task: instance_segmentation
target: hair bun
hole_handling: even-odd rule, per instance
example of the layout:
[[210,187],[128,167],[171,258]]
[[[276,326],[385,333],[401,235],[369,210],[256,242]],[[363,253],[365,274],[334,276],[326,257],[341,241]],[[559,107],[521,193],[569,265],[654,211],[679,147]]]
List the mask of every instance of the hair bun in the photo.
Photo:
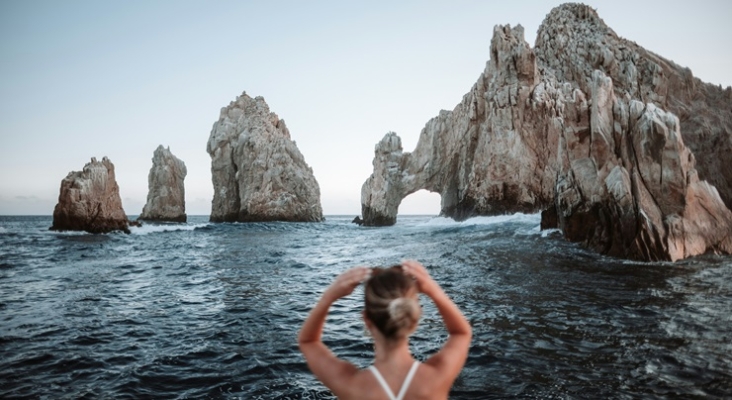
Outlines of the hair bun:
[[390,301],[388,305],[388,311],[390,319],[398,328],[398,330],[406,328],[412,328],[418,320],[420,315],[420,308],[416,299],[405,297],[400,297]]

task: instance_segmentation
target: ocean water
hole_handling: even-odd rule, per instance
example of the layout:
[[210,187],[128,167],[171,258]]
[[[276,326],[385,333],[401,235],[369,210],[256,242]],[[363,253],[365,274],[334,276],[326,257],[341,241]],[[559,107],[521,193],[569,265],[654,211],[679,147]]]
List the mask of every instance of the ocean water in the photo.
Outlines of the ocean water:
[[[98,235],[48,232],[51,217],[0,217],[0,398],[76,399],[81,398],[157,398],[326,399],[334,397],[310,374],[296,346],[296,333],[309,310],[332,279],[343,270],[354,265],[391,265],[406,257],[420,260],[469,318],[475,332],[467,363],[452,389],[450,399],[534,398],[541,399],[732,398],[732,257],[704,256],[675,263],[637,263],[599,256],[563,240],[556,232],[539,232],[539,215],[518,215],[475,218],[462,222],[433,217],[401,217],[393,228],[363,228],[349,223],[353,216],[329,217],[325,223],[209,224],[206,217],[191,217],[188,224],[146,225],[126,234]],[[340,356],[363,368],[373,359],[372,346],[360,320],[362,289],[332,307],[323,340]],[[411,345],[415,357],[424,360],[444,343],[446,334],[434,307],[423,298],[424,316]]]

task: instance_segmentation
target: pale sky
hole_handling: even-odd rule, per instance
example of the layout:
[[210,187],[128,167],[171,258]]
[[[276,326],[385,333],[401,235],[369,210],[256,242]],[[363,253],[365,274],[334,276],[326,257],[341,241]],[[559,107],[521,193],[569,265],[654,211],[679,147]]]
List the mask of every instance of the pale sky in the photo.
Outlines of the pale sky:
[[[71,171],[78,171],[93,157],[107,156],[114,164],[125,211],[129,215],[139,215],[147,197],[147,178],[154,149],[162,143],[187,164],[186,205],[188,215],[209,215],[213,191],[206,142],[221,109],[245,90],[250,96],[263,96],[272,110],[284,120],[319,183],[324,214],[360,215],[360,187],[372,172],[373,147],[389,130],[400,134],[405,151],[413,151],[423,125],[442,109],[452,110],[478,78],[488,60],[493,27],[498,24],[524,25],[527,41],[533,46],[539,24],[558,1],[161,1],[69,1],[0,0],[0,214],[51,215],[57,201],[61,180]],[[691,70],[697,78],[727,87],[732,84],[732,1],[602,1],[587,1],[616,33]],[[438,214],[439,195],[421,191],[404,199],[399,214]]]

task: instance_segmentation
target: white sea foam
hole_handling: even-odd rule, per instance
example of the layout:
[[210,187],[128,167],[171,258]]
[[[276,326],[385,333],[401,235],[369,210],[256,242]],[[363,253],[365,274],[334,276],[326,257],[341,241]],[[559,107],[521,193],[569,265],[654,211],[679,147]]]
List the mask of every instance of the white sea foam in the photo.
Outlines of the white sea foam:
[[85,231],[57,231],[47,230],[46,234],[58,236],[74,236],[91,235],[93,235]]
[[540,227],[535,228],[538,229],[540,232],[542,237],[547,237],[551,235],[556,233],[561,234],[561,229],[555,228],[551,229],[547,229],[543,231],[540,230]]
[[509,222],[515,222],[536,224],[540,223],[541,217],[540,213],[532,214],[516,213],[509,215],[485,216],[481,216],[470,218],[464,221],[456,221],[450,218],[444,217],[435,217],[421,224],[421,226],[451,227],[453,226],[457,227],[483,225],[494,225]]
[[6,228],[2,227],[0,227],[0,233],[6,233],[8,232]]
[[164,232],[169,231],[190,231],[200,227],[204,227],[209,225],[209,223],[203,223],[201,224],[163,224],[159,225],[155,224],[144,224],[140,227],[131,226],[130,228],[131,234],[140,235],[146,235],[152,233]]

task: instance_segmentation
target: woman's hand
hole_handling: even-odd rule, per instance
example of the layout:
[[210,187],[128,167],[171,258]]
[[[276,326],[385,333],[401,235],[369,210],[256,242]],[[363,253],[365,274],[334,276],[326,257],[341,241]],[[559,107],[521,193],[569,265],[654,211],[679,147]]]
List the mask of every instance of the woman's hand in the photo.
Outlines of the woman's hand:
[[404,273],[414,278],[416,282],[419,292],[429,295],[440,289],[439,285],[432,278],[424,266],[419,262],[415,260],[404,260],[401,264]]
[[441,350],[426,360],[425,363],[437,369],[441,377],[451,384],[455,380],[466,360],[472,336],[472,329],[469,323],[455,304],[430,275],[422,264],[413,260],[406,260],[401,263],[404,273],[415,278],[419,291],[431,298],[442,318],[449,335]]
[[327,295],[332,296],[332,301],[348,295],[352,293],[355,287],[370,277],[371,273],[371,269],[367,267],[354,267],[340,274],[326,290],[323,296]]
[[360,371],[357,367],[344,360],[338,359],[335,355],[322,341],[322,335],[329,308],[336,300],[352,293],[354,289],[370,275],[372,269],[365,267],[356,267],[348,270],[339,275],[325,291],[320,299],[310,312],[303,325],[298,336],[298,345],[307,362],[308,366],[315,375],[319,379],[338,396],[342,393],[348,393],[348,386],[353,376]]

